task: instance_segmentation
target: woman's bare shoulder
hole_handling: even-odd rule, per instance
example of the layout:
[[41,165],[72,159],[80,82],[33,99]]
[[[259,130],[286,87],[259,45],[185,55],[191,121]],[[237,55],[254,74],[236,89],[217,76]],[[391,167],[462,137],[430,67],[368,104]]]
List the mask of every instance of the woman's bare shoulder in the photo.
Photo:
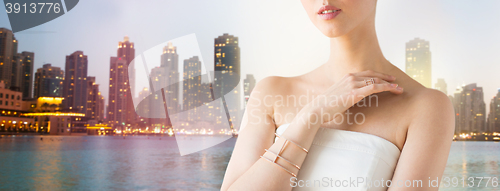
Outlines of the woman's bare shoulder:
[[444,108],[449,109],[452,105],[451,101],[448,96],[444,93],[438,90],[426,87],[415,80],[409,76],[405,73],[401,72],[399,77],[402,81],[398,82],[404,89],[403,95],[406,101],[405,105],[407,105],[410,110],[417,112],[438,110],[442,110]]
[[414,107],[420,111],[428,111],[436,109],[441,109],[448,107],[452,107],[452,104],[450,99],[447,95],[440,91],[439,90],[423,87],[413,91],[413,95],[411,96],[411,100],[413,103]]
[[[454,123],[454,108],[450,98],[445,94],[438,90],[424,87],[413,93],[411,100],[411,105],[409,108],[414,120],[410,123],[416,126],[421,126],[423,120],[428,122],[432,121],[441,123],[452,124]],[[452,129],[455,126],[451,125],[446,125],[446,128]]]
[[291,83],[295,78],[295,77],[272,76],[271,76],[268,76],[257,82],[256,87],[252,90],[252,94],[260,94],[254,96],[260,96],[258,97],[264,96],[272,96],[286,94],[286,92],[290,90],[292,86],[290,85]]

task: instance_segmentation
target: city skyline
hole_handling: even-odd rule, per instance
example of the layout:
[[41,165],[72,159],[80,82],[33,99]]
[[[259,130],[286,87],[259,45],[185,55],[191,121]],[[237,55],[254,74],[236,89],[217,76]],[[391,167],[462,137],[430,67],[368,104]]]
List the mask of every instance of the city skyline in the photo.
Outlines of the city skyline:
[[[452,31],[458,27],[453,22],[462,16],[457,14],[459,7],[469,5],[460,1],[452,6],[445,2],[437,3],[423,0],[420,4],[415,1],[404,2],[388,1],[380,4],[378,9],[385,10],[401,5],[401,9],[394,9],[394,13],[401,14],[406,10],[412,12],[417,7],[432,5],[438,5],[425,11],[440,16],[435,19],[443,24],[430,23],[434,28],[443,30],[421,30],[417,27],[423,24],[424,18],[416,18],[403,17],[410,19],[406,23],[407,29],[388,31],[387,28],[396,29],[394,22],[389,25],[388,13],[380,14],[377,27],[382,48],[390,61],[400,68],[408,57],[394,54],[406,50],[401,46],[409,40],[415,38],[421,38],[431,42],[430,52],[433,52],[431,85],[439,83],[438,79],[443,79],[447,85],[446,90],[442,90],[450,95],[467,84],[476,83],[478,87],[483,87],[483,96],[486,103],[486,116],[490,113],[491,98],[497,94],[498,84],[495,83],[498,76],[493,72],[497,70],[499,59],[494,56],[494,52],[500,50],[497,41],[500,37],[488,35],[499,29],[488,30],[486,35],[472,36],[473,32],[468,29]],[[325,40],[303,15],[298,14],[289,20],[297,19],[294,26],[289,25],[289,21],[283,22],[283,28],[272,27],[268,22],[256,23],[250,21],[248,27],[238,28],[237,25],[223,26],[230,29],[225,31],[240,31],[238,32],[228,32],[241,37],[246,37],[240,44],[246,44],[241,66],[241,76],[250,73],[255,75],[256,81],[270,75],[292,76],[299,75],[320,65],[327,55],[328,45]],[[51,27],[43,26],[15,34],[15,42],[18,52],[29,52],[36,53],[34,68],[40,68],[40,58],[52,57],[52,54],[40,54],[46,50],[40,49],[20,48],[28,44],[38,47],[44,42],[52,40],[51,33],[40,32],[34,29],[46,29]],[[94,49],[87,44],[87,48],[74,47],[74,51],[81,50],[85,52],[93,62],[89,61],[89,75],[98,76],[96,80],[103,87],[107,85],[105,76],[98,74],[101,70],[91,70],[90,67],[98,66],[103,60],[96,60],[103,54],[100,52],[108,52],[112,48],[94,48],[99,47],[107,47],[109,39],[122,39],[123,35],[116,35],[118,30],[114,30],[116,34],[112,35],[102,32],[109,38],[104,40],[100,37],[91,40],[103,41],[92,44]],[[284,35],[280,36],[280,32],[300,27],[304,28],[306,24],[305,30],[294,33],[304,37],[291,40]],[[144,36],[140,35],[130,35],[137,44],[145,42],[151,44],[159,35],[144,40]],[[206,43],[210,38],[200,38],[199,42],[202,52],[201,56],[215,49],[207,48]],[[276,15],[270,15],[267,7],[263,7],[264,14],[256,17],[261,18],[270,17],[265,21],[282,18]],[[38,40],[26,40],[18,35],[25,36],[49,35],[40,39],[42,43],[32,44]],[[64,47],[77,45],[81,42],[76,39],[86,39],[86,34],[73,40],[67,39]],[[299,3],[291,3],[290,11],[302,11]],[[263,64],[268,66],[268,70],[253,72],[250,67],[262,68]],[[313,43],[318,43],[310,49],[293,50],[289,47],[308,47]],[[132,86],[131,91],[135,92],[134,98],[138,96],[138,91],[144,87]],[[260,31],[252,35],[242,29],[250,28]],[[204,33],[196,33],[196,36],[205,36],[209,33],[215,33],[214,30],[208,30]],[[401,41],[397,40],[387,41],[389,32],[393,34],[394,39],[405,39]],[[164,40],[167,36],[177,37],[183,33],[178,32],[176,36],[171,33],[161,36]],[[210,64],[215,64],[209,59],[203,61],[207,68],[211,68]],[[496,14],[485,10],[480,16],[490,16]],[[128,28],[118,33],[127,33],[136,29]],[[250,9],[255,9],[255,4],[246,2]],[[468,23],[475,19],[468,18],[460,21]],[[178,21],[168,20],[164,22],[182,23],[182,19]],[[483,2],[475,6],[496,4]],[[136,19],[129,15],[129,20],[136,23]],[[103,88],[102,93],[106,96],[107,88]],[[478,46],[482,42],[487,42],[486,46]],[[299,55],[303,55],[296,58],[288,55]],[[62,35],[62,37],[73,35],[73,33]],[[136,51],[144,50],[146,45]],[[193,8],[202,8],[199,4]],[[484,24],[478,27],[484,27],[490,25]],[[57,48],[57,40],[55,40],[56,46],[49,48]],[[440,10],[450,14],[439,13]],[[62,53],[54,51],[53,55]],[[64,55],[68,55],[72,52],[65,52]],[[215,16],[222,17],[223,13]],[[155,34],[163,30],[154,31]],[[217,32],[219,36],[224,32]],[[295,54],[298,50],[302,54]],[[399,30],[406,32],[400,34]],[[244,56],[246,55],[259,55],[257,56]],[[221,31],[223,27],[216,29]],[[285,46],[295,44],[297,46]],[[288,62],[291,58],[294,62]],[[71,50],[66,47],[65,51]],[[87,50],[95,53],[90,54]],[[412,10],[408,8],[414,6]],[[98,54],[94,50],[99,50]]]
[[[238,45],[238,37],[224,33],[213,40],[215,49],[213,58],[217,64],[213,69],[207,68],[202,59],[196,53],[196,39],[194,35],[189,35],[155,46],[137,57],[144,57],[145,63],[136,59],[131,67],[139,68],[137,80],[143,83],[149,81],[149,87],[144,87],[135,103],[138,107],[138,116],[149,118],[162,118],[165,109],[160,107],[164,102],[168,108],[169,114],[167,121],[151,123],[156,125],[163,123],[170,127],[174,123],[188,122],[195,125],[199,123],[214,123],[210,129],[223,126],[227,122],[230,126],[234,122],[238,127],[241,113],[241,103],[243,99],[240,88],[237,84],[241,80],[239,75],[240,61],[240,53]],[[181,63],[179,58],[184,58]],[[161,58],[159,64],[157,58]],[[150,119],[146,121],[156,121]]]
[[[114,92],[109,96],[110,102],[106,120],[104,120],[104,98],[100,93],[96,78],[87,75],[88,56],[80,50],[66,56],[66,74],[57,67],[53,67],[49,64],[45,64],[42,68],[38,68],[34,80],[23,80],[12,77],[12,83],[24,86],[35,83],[35,92],[39,91],[41,81],[39,73],[50,71],[57,72],[64,75],[63,97],[62,102],[66,109],[86,113],[89,120],[104,121],[123,125],[136,123],[137,121],[128,116],[130,112],[135,114],[135,110],[130,110],[134,106],[128,104],[131,90],[129,80],[135,78],[135,69],[125,57],[133,59],[135,55],[134,45],[127,36],[119,42],[117,54],[123,57],[111,57],[110,68],[110,92]],[[179,69],[177,47],[173,46],[172,42],[168,42],[160,56],[160,65],[151,69],[150,77],[152,81],[152,88],[162,88],[177,81],[180,72],[184,81],[181,94],[178,87],[165,91],[173,96],[173,100],[169,102],[169,111],[181,106],[191,110],[186,117],[187,121],[196,121],[204,118],[199,115],[212,114],[211,111],[204,113],[197,112],[198,108],[204,101],[198,97],[210,89],[202,80],[204,66],[196,55],[184,60],[182,73]],[[214,59],[216,64],[214,68],[214,87],[216,98],[229,92],[226,96],[232,106],[239,106],[225,108],[227,116],[238,125],[240,114],[238,109],[241,101],[245,102],[249,95],[247,89],[251,88],[256,82],[251,74],[247,75],[247,79],[240,79],[240,55],[237,37],[225,33],[214,40]],[[457,88],[449,97],[454,103],[457,116],[457,122],[456,133],[471,132],[477,132],[497,130],[496,118],[497,114],[485,110],[489,108],[495,108],[496,99],[492,99],[490,103],[486,104],[483,87],[479,86],[475,83]],[[417,76],[421,75],[429,77],[431,60],[429,49],[429,41],[416,38],[407,43],[406,56],[411,63],[406,65],[409,72],[420,71],[413,76],[416,80],[430,82]],[[12,69],[23,71],[23,76],[29,77],[33,76],[33,65],[29,64],[34,58],[34,52],[23,52],[19,63],[14,59]],[[223,88],[233,88],[233,84],[226,84],[238,80],[244,82],[243,87],[244,98],[240,101],[241,95],[239,85],[234,92],[236,97],[231,98],[233,93]],[[446,93],[447,91],[447,84],[445,79],[439,78],[437,83],[432,87]],[[17,89],[23,94],[33,95],[31,89],[27,90]],[[45,78],[54,78],[63,81],[52,74],[47,76],[43,73]],[[28,63],[26,73],[20,66],[24,67],[21,63]],[[13,53],[14,58],[21,54]],[[424,62],[414,62],[417,60],[424,60]],[[214,114],[220,116],[225,112]],[[179,95],[183,95],[180,103]],[[53,87],[47,86],[45,88],[54,89]],[[127,71],[134,68],[132,72]],[[85,100],[85,104],[80,100]],[[16,44],[20,42],[16,40]]]
[[[22,41],[18,49],[36,53],[35,68],[39,68],[45,63],[51,63],[56,67],[64,67],[64,56],[70,54],[75,50],[82,50],[89,55],[89,76],[104,76],[96,81],[103,87],[109,85],[107,79],[108,73],[100,70],[100,66],[108,62],[109,57],[117,54],[113,47],[127,35],[135,40],[137,54],[160,42],[164,42],[193,32],[198,36],[203,58],[211,57],[213,42],[211,38],[225,32],[237,35],[245,41],[240,41],[240,46],[245,48],[245,54],[258,56],[242,56],[242,76],[251,73],[258,80],[271,75],[284,76],[300,75],[317,67],[327,60],[329,48],[328,40],[314,27],[305,14],[300,2],[290,2],[283,0],[274,1],[267,6],[260,6],[264,1],[241,2],[237,1],[219,1],[220,5],[208,9],[212,2],[196,2],[188,0],[183,2],[164,1],[145,4],[131,1],[127,3],[88,1],[82,2],[69,13],[48,23],[15,34],[17,39]],[[494,72],[499,68],[500,58],[494,57],[500,48],[500,26],[495,25],[500,21],[500,13],[493,8],[500,6],[499,1],[485,1],[474,3],[462,0],[452,1],[411,0],[407,1],[389,0],[378,2],[376,22],[376,27],[382,49],[388,60],[398,67],[404,70],[404,43],[418,36],[432,42],[433,62],[432,84],[436,83],[436,78],[444,78],[448,85],[448,92],[452,92],[459,86],[475,82],[485,88],[484,96],[489,99],[496,95],[499,86],[493,82],[500,80]],[[173,19],[163,19],[161,25],[155,24],[158,17],[169,18],[183,14],[182,9],[194,10],[205,17],[191,16]],[[278,15],[273,7],[282,4],[287,4],[285,12],[291,14]],[[479,13],[466,16],[462,14],[462,10],[471,8],[483,10]],[[9,29],[7,13],[0,13],[0,23],[5,23]],[[90,18],[84,11],[88,9],[95,9],[97,2],[100,6]],[[142,14],[122,10],[147,10],[153,14]],[[98,32],[86,32],[95,27],[105,29]],[[206,60],[207,69],[212,67],[214,61]],[[120,15],[120,17],[103,17],[104,14]],[[243,10],[235,10],[228,7],[247,7]],[[102,90],[103,95],[107,98],[108,90]],[[258,71],[264,67],[270,67],[265,71]],[[481,36],[476,34],[478,30],[483,31]],[[73,22],[81,20],[85,17],[85,22]],[[487,67],[492,70],[480,69]],[[276,21],[280,23],[278,28]]]

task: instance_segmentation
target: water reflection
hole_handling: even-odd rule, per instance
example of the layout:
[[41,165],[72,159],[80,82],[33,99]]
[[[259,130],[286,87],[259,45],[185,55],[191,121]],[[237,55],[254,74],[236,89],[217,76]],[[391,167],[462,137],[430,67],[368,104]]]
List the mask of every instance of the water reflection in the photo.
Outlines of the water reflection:
[[[497,165],[500,163],[500,144],[497,142],[454,142],[452,145],[446,168],[443,177],[447,177],[451,178],[456,177],[459,181],[459,185],[456,187],[447,187],[441,186],[440,190],[499,190],[499,188],[492,187],[492,181],[490,181],[486,187],[487,179],[483,179],[480,183],[480,179],[475,177],[494,177],[499,178],[500,170]],[[469,180],[473,180],[474,186],[469,188],[468,184],[473,185]],[[461,181],[463,177],[465,181]],[[465,188],[461,186],[465,184]],[[471,177],[475,179],[468,179]]]
[[[181,157],[174,137],[139,136],[115,137],[109,136],[105,137],[91,136],[80,137],[48,136],[41,137],[31,136],[21,136],[13,137],[3,136],[0,140],[0,190],[156,190],[197,190],[201,189],[210,190],[216,190],[220,188],[226,167],[234,145],[235,139],[231,139],[212,148]],[[499,165],[500,161],[500,144],[493,142],[454,142],[452,146],[444,177],[500,177]],[[443,188],[439,190],[498,190],[498,188],[484,187],[485,180],[479,188]]]
[[218,190],[220,186],[235,140],[231,139],[213,148],[181,157],[174,138],[169,137],[141,136],[115,137],[100,137],[96,136],[80,137],[51,137],[5,136],[0,139],[0,170],[0,190],[71,190],[75,189],[92,190],[141,190],[145,189],[194,190],[201,188],[212,190]]

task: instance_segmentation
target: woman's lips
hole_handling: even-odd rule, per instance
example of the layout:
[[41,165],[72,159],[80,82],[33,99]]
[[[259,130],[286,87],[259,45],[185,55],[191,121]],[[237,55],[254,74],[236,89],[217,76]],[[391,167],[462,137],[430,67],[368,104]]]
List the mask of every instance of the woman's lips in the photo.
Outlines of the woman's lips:
[[342,10],[334,6],[328,5],[326,6],[321,7],[317,13],[320,18],[324,20],[329,20],[335,18],[341,11]]

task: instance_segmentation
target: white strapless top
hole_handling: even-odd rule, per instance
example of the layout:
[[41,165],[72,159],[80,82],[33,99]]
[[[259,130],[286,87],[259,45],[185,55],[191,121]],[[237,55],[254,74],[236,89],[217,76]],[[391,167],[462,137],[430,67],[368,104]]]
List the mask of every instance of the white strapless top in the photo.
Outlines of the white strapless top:
[[[386,180],[391,180],[398,160],[400,155],[400,151],[398,147],[386,139],[370,134],[343,130],[324,128],[319,128],[307,155],[296,178],[290,180],[290,185],[294,187],[294,190],[339,190],[360,191],[371,190],[369,191],[387,190],[386,185],[391,183]],[[277,128],[276,132],[279,136],[286,130],[289,124],[284,124]]]

